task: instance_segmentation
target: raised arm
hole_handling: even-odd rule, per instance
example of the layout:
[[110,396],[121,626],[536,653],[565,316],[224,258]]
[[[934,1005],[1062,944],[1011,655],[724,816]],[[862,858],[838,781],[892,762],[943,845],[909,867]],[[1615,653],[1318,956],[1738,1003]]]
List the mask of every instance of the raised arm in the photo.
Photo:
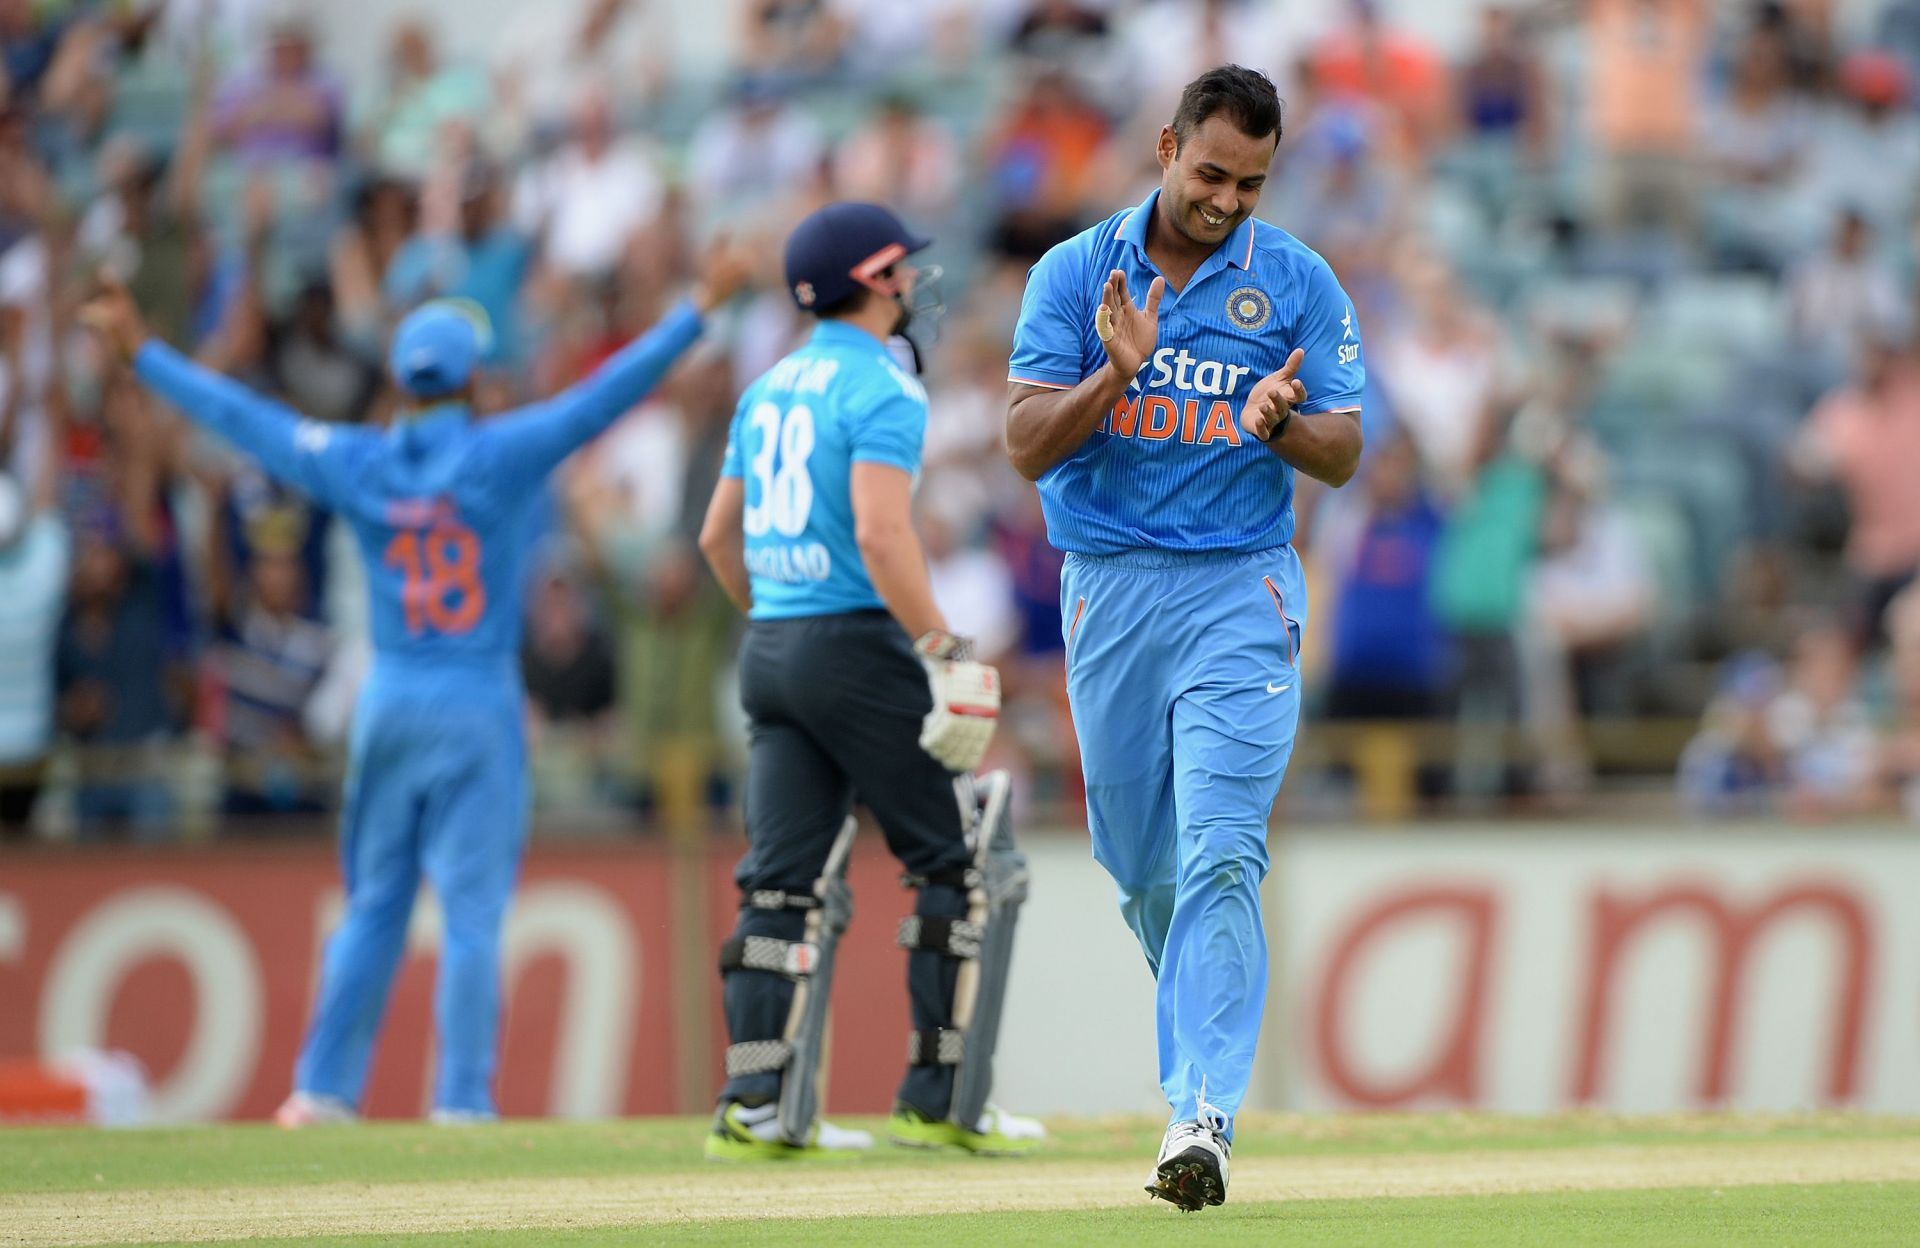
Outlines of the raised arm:
[[101,335],[111,352],[132,363],[137,379],[192,420],[216,433],[257,460],[266,472],[336,507],[352,471],[344,461],[348,431],[302,418],[289,409],[216,372],[198,365],[150,334],[133,300],[118,282],[108,282],[104,291],[82,310],[81,320]]
[[745,283],[753,261],[744,249],[723,242],[710,252],[703,265],[701,280],[692,297],[661,320],[652,330],[621,349],[589,377],[546,402],[494,422],[488,435],[501,455],[497,462],[518,485],[540,481],[566,456],[598,434],[648,394],[702,331],[704,317],[725,302]]
[[1050,255],[1032,272],[1021,316],[1010,383],[1006,436],[1009,459],[1023,477],[1034,481],[1084,443],[1123,394],[1157,343],[1158,309],[1166,283],[1156,277],[1142,307],[1130,300],[1125,275],[1117,269],[1109,275],[1093,313],[1108,358],[1098,370],[1072,385],[1063,380],[1079,374],[1078,346],[1084,327],[1075,315],[1077,300],[1064,281],[1067,264]]

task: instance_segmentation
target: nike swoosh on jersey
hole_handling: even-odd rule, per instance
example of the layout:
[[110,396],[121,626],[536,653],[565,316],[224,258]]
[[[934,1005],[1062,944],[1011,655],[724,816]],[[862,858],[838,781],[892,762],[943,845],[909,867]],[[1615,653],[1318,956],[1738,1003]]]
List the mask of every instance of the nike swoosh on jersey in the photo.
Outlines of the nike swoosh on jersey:
[[1283,684],[1277,686],[1269,681],[1266,687],[1268,694],[1276,694],[1284,692],[1292,687],[1292,683]]

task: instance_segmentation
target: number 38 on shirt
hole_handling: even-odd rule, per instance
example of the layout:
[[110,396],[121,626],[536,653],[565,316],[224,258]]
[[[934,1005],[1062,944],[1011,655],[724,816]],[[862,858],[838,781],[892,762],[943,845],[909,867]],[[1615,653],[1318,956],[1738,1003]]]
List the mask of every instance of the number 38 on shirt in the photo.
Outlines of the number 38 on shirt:
[[453,635],[468,633],[478,624],[486,608],[486,592],[480,577],[480,543],[471,529],[453,519],[441,518],[428,528],[398,530],[384,551],[383,564],[397,569],[403,577],[402,598],[408,632],[417,636],[431,631]]

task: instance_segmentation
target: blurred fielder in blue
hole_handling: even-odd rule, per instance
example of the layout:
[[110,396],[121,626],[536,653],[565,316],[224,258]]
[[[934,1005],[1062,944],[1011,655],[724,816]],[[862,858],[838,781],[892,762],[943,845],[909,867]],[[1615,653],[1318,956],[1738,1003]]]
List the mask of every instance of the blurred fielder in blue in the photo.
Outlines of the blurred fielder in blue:
[[356,703],[340,840],[347,913],[328,944],[310,1028],[295,1069],[295,1091],[275,1117],[287,1127],[353,1119],[362,1097],[370,1059],[422,873],[440,900],[445,923],[436,990],[438,1063],[432,1115],[444,1123],[491,1119],[500,999],[500,931],[526,835],[528,806],[519,651],[523,573],[533,511],[550,469],[644,397],[701,332],[703,317],[737,290],[747,271],[742,254],[725,245],[711,253],[694,296],[575,387],[550,400],[479,423],[470,410],[475,373],[490,345],[484,315],[471,305],[435,301],[412,312],[396,329],[389,360],[392,379],[408,400],[391,429],[314,423],[185,358],[151,335],[125,289],[110,287],[83,316],[154,392],[347,520],[356,537],[368,579],[375,662]]
[[1281,133],[1281,108],[1271,81],[1253,70],[1223,65],[1189,84],[1157,144],[1164,182],[1144,201],[1048,251],[1029,276],[1011,362],[1007,446],[1014,466],[1038,485],[1052,543],[1067,553],[1061,587],[1070,703],[1082,750],[1094,854],[1118,882],[1120,905],[1156,976],[1160,1079],[1173,1116],[1147,1191],[1188,1211],[1224,1202],[1233,1122],[1249,1082],[1267,987],[1267,947],[1258,892],[1267,871],[1266,827],[1291,751],[1300,708],[1298,650],[1307,607],[1300,563],[1292,548],[1295,471],[1338,487],[1353,475],[1360,453],[1364,367],[1353,307],[1324,260],[1283,231],[1253,219]]

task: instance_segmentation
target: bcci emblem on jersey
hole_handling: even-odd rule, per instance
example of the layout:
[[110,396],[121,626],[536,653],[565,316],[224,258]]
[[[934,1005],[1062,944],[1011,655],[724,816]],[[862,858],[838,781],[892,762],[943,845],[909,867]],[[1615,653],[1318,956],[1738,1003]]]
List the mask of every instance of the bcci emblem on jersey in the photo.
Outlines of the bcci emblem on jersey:
[[1271,301],[1265,292],[1254,286],[1244,286],[1234,289],[1227,298],[1226,309],[1228,318],[1235,327],[1243,331],[1252,332],[1262,328],[1268,321],[1272,313]]

